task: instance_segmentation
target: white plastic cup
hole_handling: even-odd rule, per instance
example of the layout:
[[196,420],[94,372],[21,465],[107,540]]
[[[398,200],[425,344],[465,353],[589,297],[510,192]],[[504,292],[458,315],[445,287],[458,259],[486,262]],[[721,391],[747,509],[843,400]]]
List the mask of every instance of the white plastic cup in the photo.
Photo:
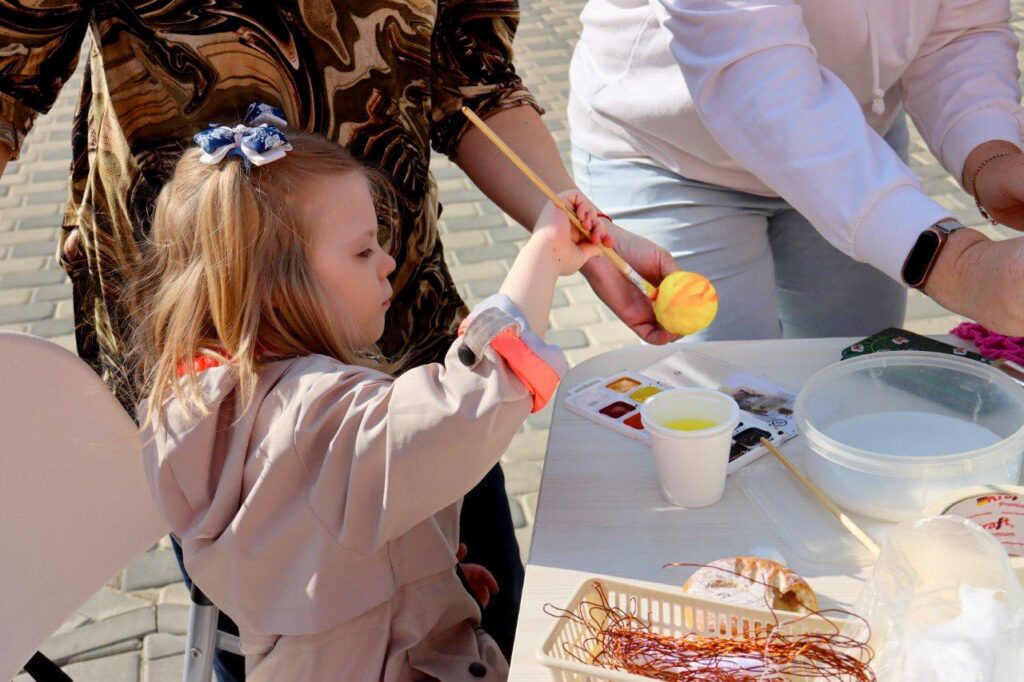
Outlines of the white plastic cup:
[[[650,434],[662,493],[669,502],[679,507],[692,508],[708,506],[718,501],[724,493],[731,437],[740,419],[739,406],[733,398],[717,390],[704,388],[681,388],[663,391],[643,403],[641,407],[641,418],[644,426]],[[664,424],[677,419],[698,419],[711,421],[716,424],[709,428],[687,431],[670,428]]]

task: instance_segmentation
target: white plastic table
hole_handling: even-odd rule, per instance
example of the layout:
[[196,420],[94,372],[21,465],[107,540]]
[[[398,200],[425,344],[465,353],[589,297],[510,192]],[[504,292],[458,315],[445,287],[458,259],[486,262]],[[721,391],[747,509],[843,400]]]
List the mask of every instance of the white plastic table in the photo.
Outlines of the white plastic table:
[[[511,669],[511,681],[552,680],[550,671],[536,660],[536,653],[555,620],[542,611],[546,603],[565,606],[581,582],[597,574],[679,587],[692,569],[662,569],[670,561],[705,563],[727,556],[764,554],[766,547],[782,555],[790,567],[808,579],[823,605],[851,608],[863,585],[868,570],[853,561],[808,562],[779,535],[731,476],[722,501],[704,509],[685,510],[669,505],[660,494],[652,455],[645,444],[628,439],[565,409],[564,392],[589,378],[627,370],[637,370],[665,356],[687,348],[727,361],[796,392],[817,371],[839,360],[841,350],[858,339],[828,339],[720,342],[663,347],[637,346],[606,353],[576,366],[564,379],[554,408]],[[781,452],[801,458],[806,446],[800,436],[786,443]]]

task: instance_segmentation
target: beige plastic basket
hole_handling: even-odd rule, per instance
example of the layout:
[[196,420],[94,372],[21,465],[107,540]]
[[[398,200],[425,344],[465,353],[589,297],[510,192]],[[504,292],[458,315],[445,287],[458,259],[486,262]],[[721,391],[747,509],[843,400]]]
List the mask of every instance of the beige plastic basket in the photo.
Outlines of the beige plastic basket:
[[[659,589],[603,577],[593,577],[582,582],[566,609],[574,612],[583,600],[596,601],[598,597],[593,582],[600,582],[610,605],[628,610],[635,602],[637,615],[651,621],[654,630],[662,634],[681,636],[694,631],[710,637],[732,636],[757,627],[773,625],[777,619],[769,611],[730,605],[720,602],[686,595],[679,590]],[[537,653],[538,659],[552,671],[552,679],[562,682],[644,682],[653,679],[581,663],[566,653],[564,646],[577,644],[584,635],[583,627],[564,618],[558,618]],[[782,627],[784,632],[796,634],[807,632],[832,632],[836,626],[850,633],[859,623],[850,619],[810,617]],[[797,615],[777,611],[777,617],[784,620]],[[793,678],[797,682],[806,678]]]

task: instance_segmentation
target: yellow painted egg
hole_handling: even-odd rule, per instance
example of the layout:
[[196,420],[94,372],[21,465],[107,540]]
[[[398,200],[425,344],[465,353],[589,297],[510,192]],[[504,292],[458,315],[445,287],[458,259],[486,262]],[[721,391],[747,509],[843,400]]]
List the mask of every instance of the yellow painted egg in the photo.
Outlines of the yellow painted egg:
[[718,300],[717,293],[711,282],[702,275],[691,272],[678,271],[667,276],[658,287],[658,294],[653,303],[657,320],[668,331],[677,334],[688,335],[696,333],[708,327],[714,321],[718,308]]

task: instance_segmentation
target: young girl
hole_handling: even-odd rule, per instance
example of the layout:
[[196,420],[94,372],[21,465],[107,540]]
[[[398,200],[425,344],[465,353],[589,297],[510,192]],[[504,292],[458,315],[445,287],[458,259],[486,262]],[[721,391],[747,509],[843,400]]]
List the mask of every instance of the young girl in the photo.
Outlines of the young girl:
[[[527,415],[548,400],[566,366],[559,350],[542,342],[556,278],[573,273],[599,249],[593,242],[579,243],[564,214],[549,205],[508,273],[500,293],[475,307],[445,361],[390,377],[371,349],[383,332],[396,262],[377,241],[388,192],[380,176],[363,168],[334,143],[307,134],[287,134],[266,126],[211,129],[195,136],[201,147],[186,151],[157,201],[151,239],[129,300],[136,325],[135,351],[142,380],[146,467],[155,498],[183,547],[185,566],[197,585],[238,624],[249,680],[501,680],[508,666],[492,639],[477,628],[481,610],[463,586],[457,565],[459,500],[494,465]],[[464,576],[484,601],[496,587],[481,567],[467,567]],[[611,241],[585,214],[594,241]]]

